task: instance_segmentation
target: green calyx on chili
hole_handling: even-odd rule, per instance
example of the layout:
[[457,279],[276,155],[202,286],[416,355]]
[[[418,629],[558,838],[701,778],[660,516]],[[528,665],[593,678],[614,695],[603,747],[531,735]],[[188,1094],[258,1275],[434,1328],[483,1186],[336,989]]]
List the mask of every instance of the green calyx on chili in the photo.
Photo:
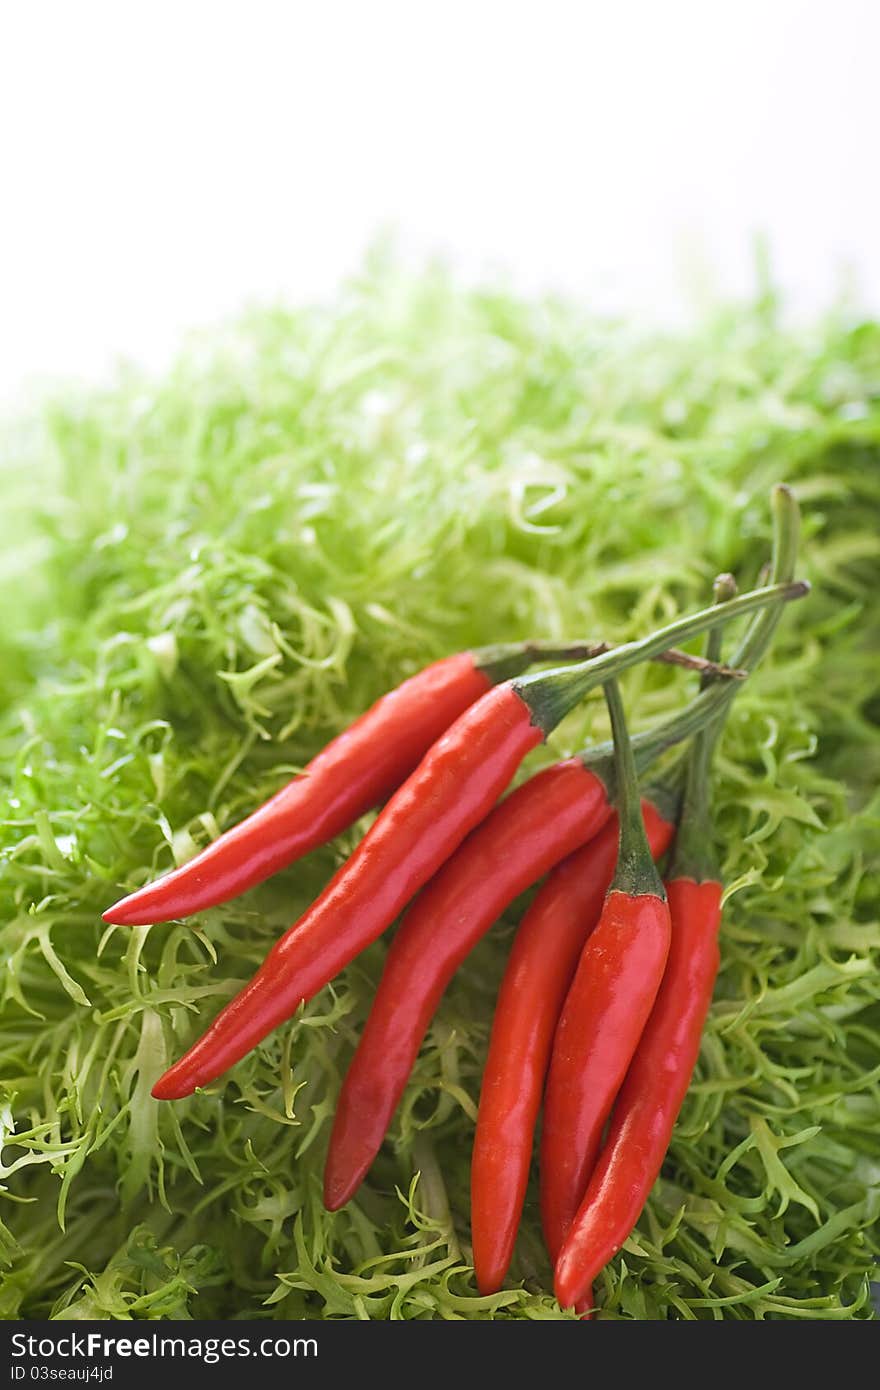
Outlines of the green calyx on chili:
[[616,756],[617,794],[616,798],[619,827],[619,849],[616,870],[610,891],[635,896],[651,896],[664,897],[663,885],[651,854],[643,820],[634,755],[627,728],[618,685],[612,681],[605,686],[605,694],[610,716]]
[[[669,950],[670,919],[663,886],[655,867],[642,818],[634,760],[617,685],[608,682],[605,690],[615,743],[619,837],[617,867],[597,924],[587,939],[563,1007],[555,1035],[547,1077],[540,1155],[540,1196],[542,1223],[552,1260],[557,1258],[595,1163],[603,1128],[656,996]],[[587,1290],[576,1301],[581,1305]]]

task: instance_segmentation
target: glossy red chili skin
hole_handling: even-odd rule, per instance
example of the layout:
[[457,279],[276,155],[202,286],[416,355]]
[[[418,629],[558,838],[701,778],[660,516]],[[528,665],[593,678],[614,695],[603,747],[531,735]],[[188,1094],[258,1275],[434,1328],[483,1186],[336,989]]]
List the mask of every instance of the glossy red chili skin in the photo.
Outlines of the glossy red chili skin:
[[327,842],[381,802],[411,774],[430,747],[457,718],[491,688],[491,680],[475,666],[472,654],[463,653],[435,662],[387,694],[323,749],[302,772],[248,818],[227,831],[189,862],[121,900],[103,914],[104,920],[125,925],[148,924],[183,917],[234,898]]
[[531,723],[530,710],[509,685],[498,686],[482,697],[445,732],[387,804],[355,851],[304,915],[279,939],[253,978],[221,1012],[203,1036],[158,1080],[151,1093],[160,1100],[183,1097],[227,1070],[334,977],[356,955],[379,936],[478,823],[484,819],[528,752],[542,741],[542,732]]
[[597,1157],[602,1131],[634,1053],[659,988],[670,945],[670,915],[665,899],[648,893],[635,895],[614,890],[607,895],[597,927],[589,936],[562,1011],[553,1044],[545,1091],[540,1156],[540,1205],[546,1243],[554,1264],[583,1195]]
[[[618,822],[614,815],[596,837],[554,869],[524,917],[517,934],[499,992],[481,1090],[471,1169],[471,1219],[475,1275],[481,1294],[488,1295],[501,1289],[511,1260],[527,1186],[536,1124],[555,1030],[587,937],[596,925],[616,867],[618,851]],[[641,802],[652,857],[659,858],[670,845],[675,827],[649,800]]]
[[577,1302],[601,1270],[614,1257],[635,1226],[662,1165],[699,1054],[703,1030],[719,966],[718,932],[721,915],[722,885],[713,879],[699,883],[680,877],[666,884],[672,924],[671,945],[662,984],[613,1109],[606,1141],[558,1259],[555,1276],[556,1294],[563,1307]]
[[338,1098],[325,1168],[324,1205],[335,1211],[352,1197],[375,1157],[408,1080],[428,1026],[456,969],[514,899],[580,844],[592,838],[612,813],[604,783],[575,758],[545,769],[511,793],[468,837],[422,892],[404,920],[392,944],[368,1019]]

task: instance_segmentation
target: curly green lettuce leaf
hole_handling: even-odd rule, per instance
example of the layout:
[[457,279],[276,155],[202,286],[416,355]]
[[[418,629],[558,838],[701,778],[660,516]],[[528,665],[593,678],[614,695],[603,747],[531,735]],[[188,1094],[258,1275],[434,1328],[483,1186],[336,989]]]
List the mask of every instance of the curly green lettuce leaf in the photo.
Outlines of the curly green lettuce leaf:
[[[790,480],[805,511],[803,566],[814,592],[785,615],[772,655],[738,696],[714,769],[715,842],[726,877],[722,968],[699,1065],[665,1167],[635,1232],[596,1286],[601,1318],[869,1318],[867,1282],[876,1261],[880,1114],[880,947],[877,508],[880,503],[880,326],[840,311],[811,327],[788,328],[768,294],[672,335],[595,321],[572,306],[459,287],[440,271],[410,281],[376,264],[326,308],[254,312],[224,332],[194,342],[161,380],[124,375],[107,391],[55,399],[39,419],[6,431],[0,481],[0,955],[0,1317],[567,1318],[554,1302],[533,1189],[505,1291],[480,1299],[469,1267],[469,1152],[493,1002],[521,904],[510,910],[459,972],[431,1028],[388,1140],[355,1202],[331,1217],[319,1201],[323,1154],[340,1080],[368,1010],[387,946],[381,941],[222,1080],[180,1104],[154,1103],[149,1084],[247,978],[356,842],[363,825],[244,897],[181,925],[105,930],[99,915],[109,903],[183,860],[277,789],[383,691],[444,652],[527,636],[628,638],[703,602],[720,569],[751,583],[768,555],[770,484]],[[627,707],[640,727],[681,706],[694,684],[683,672],[645,665],[626,678]],[[598,698],[571,716],[524,773],[607,732]]]

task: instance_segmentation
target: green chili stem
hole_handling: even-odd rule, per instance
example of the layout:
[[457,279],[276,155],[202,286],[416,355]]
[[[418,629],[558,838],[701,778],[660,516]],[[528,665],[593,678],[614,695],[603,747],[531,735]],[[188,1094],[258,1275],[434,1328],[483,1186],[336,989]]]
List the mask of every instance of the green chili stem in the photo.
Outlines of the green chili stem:
[[615,799],[619,823],[619,845],[617,865],[612,890],[635,895],[649,894],[661,897],[665,896],[661,880],[653,861],[644,826],[636,767],[619,689],[617,682],[611,681],[603,686],[610,717],[614,744],[616,795]]
[[[624,644],[585,663],[520,678],[513,682],[513,688],[531,710],[533,722],[547,735],[588,692],[634,664],[650,658],[676,644],[767,605],[804,596],[809,590],[809,585],[802,581],[763,587],[719,605],[704,609],[667,625],[645,638]],[[748,662],[738,660],[735,664],[747,668]],[[710,698],[717,691],[708,691],[705,697]]]
[[[797,555],[800,525],[799,507],[790,488],[787,484],[776,484],[772,490],[771,498],[774,526],[773,555],[770,576],[770,586],[784,585],[793,580]],[[781,609],[778,605],[764,610],[750,625],[734,656],[732,665],[752,671],[768,646],[781,617]]]
[[[676,877],[691,877],[698,883],[717,877],[718,871],[712,847],[712,820],[709,790],[709,767],[730,705],[722,713],[710,721],[695,735],[684,768],[684,789],[676,839],[672,871]],[[712,590],[717,602],[724,602],[736,593],[736,583],[731,575],[721,575],[716,580]],[[709,635],[706,645],[707,660],[720,660],[724,630],[715,628]],[[713,677],[706,672],[701,679],[701,689],[706,689]]]
[[570,644],[548,643],[539,640],[520,643],[498,643],[474,649],[471,653],[475,666],[484,673],[495,685],[524,673],[532,664],[541,661],[583,661],[593,659],[608,650],[606,643],[575,642]]
[[[716,577],[713,586],[713,604],[717,605],[729,601],[735,597],[737,592],[737,584],[735,579],[730,573],[725,573]],[[707,636],[705,651],[705,660],[712,665],[720,664],[723,642],[723,627],[710,630]],[[705,671],[701,683],[702,690],[711,682],[711,672]]]
[[709,769],[723,721],[715,720],[694,739],[686,763],[683,797],[669,877],[693,879],[696,883],[718,878],[719,872],[712,844],[712,818],[709,785]]
[[[740,685],[710,683],[683,711],[653,729],[633,738],[634,752],[639,771],[673,745],[697,733],[714,721],[718,721],[718,732]],[[773,491],[774,535],[772,575],[777,592],[784,591],[795,566],[799,525],[799,514],[797,504],[789,488],[779,484]],[[756,667],[771,641],[781,614],[781,602],[774,607],[764,609],[750,626],[735,654],[733,664],[750,672]],[[726,616],[741,600],[737,598],[717,604],[707,611]],[[611,748],[598,748],[589,753],[589,766],[607,756]]]
[[[603,642],[575,642],[564,644],[540,641],[527,641],[495,644],[474,649],[471,654],[475,665],[497,684],[522,674],[532,665],[542,661],[581,662],[594,659],[614,649],[614,644]],[[714,676],[739,680],[744,679],[747,673],[720,663],[712,663],[705,657],[692,654],[673,647],[654,656],[655,661],[705,673],[710,671]]]
[[[729,691],[717,686],[699,697],[697,702],[712,695],[718,697],[718,708],[714,718],[708,721],[694,741],[687,767],[684,794],[671,871],[672,876],[690,878],[697,882],[717,879],[719,871],[712,848],[711,813],[709,793],[709,769],[712,756],[730,707]],[[773,488],[774,542],[771,572],[773,583],[784,582],[793,574],[796,561],[799,527],[799,509],[791,491],[784,483]],[[780,617],[779,608],[772,611],[766,610],[752,622],[734,658],[751,669],[757,664],[770,642]]]

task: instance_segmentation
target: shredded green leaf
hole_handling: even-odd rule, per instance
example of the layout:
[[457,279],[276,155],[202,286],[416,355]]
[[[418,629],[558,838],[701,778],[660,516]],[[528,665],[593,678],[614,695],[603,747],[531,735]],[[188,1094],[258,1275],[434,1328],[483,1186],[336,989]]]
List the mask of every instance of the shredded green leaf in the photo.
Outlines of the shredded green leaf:
[[[880,501],[880,326],[841,310],[811,327],[788,328],[770,292],[672,336],[594,321],[572,306],[459,287],[441,270],[408,280],[379,259],[328,308],[254,312],[221,334],[194,341],[161,381],[124,373],[108,391],[56,398],[39,418],[5,430],[0,505],[3,622],[0,626],[0,1216],[0,1316],[76,1318],[559,1318],[532,1189],[507,1289],[481,1299],[470,1270],[468,1188],[474,1117],[494,998],[519,909],[513,908],[462,968],[433,1025],[389,1138],[357,1200],[333,1217],[320,1204],[321,1165],[336,1094],[380,972],[387,943],[380,942],[209,1092],[177,1104],[153,1102],[149,1085],[251,973],[355,843],[362,826],[245,897],[182,925],[105,930],[99,912],[244,817],[382,692],[444,652],[523,637],[627,639],[706,601],[718,570],[752,583],[768,556],[770,484],[790,480],[805,511],[803,566],[814,592],[786,613],[771,657],[738,697],[715,763],[716,842],[727,884],[722,969],[699,1066],[666,1165],[635,1232],[596,1286],[600,1318],[868,1319],[880,1197],[880,998],[878,505]],[[623,682],[630,723],[641,728],[691,697],[693,677],[647,665]],[[608,732],[598,697],[570,718],[524,772]]]

